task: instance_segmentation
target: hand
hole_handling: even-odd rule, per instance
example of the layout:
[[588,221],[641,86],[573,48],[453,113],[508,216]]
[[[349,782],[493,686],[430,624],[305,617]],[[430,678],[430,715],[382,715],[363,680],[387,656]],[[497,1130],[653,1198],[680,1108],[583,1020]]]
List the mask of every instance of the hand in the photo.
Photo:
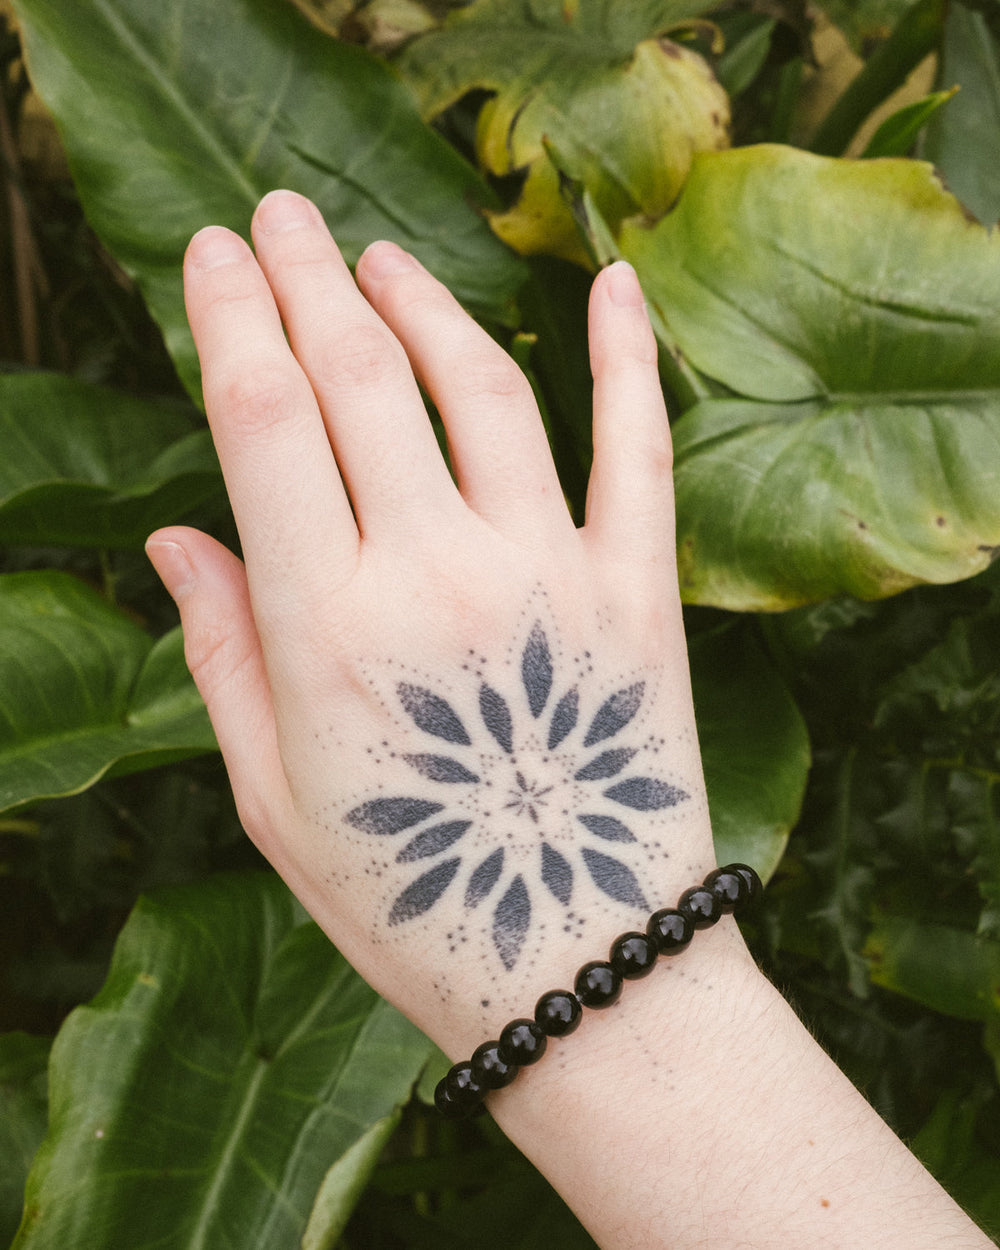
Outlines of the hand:
[[[373,244],[360,260],[355,283],[314,206],[295,194],[275,191],[262,202],[252,222],[255,253],[229,231],[208,227],[190,245],[185,272],[189,316],[202,364],[205,401],[247,563],[196,530],[173,528],[152,536],[148,553],[181,608],[188,663],[210,711],[246,830],[331,938],[366,978],[454,1056],[466,1053],[550,988],[570,983],[576,968],[702,877],[714,862],[695,732],[675,571],[669,431],[656,368],[656,349],[633,270],[619,263],[597,276],[590,307],[595,453],[584,528],[575,528],[565,505],[531,389],[512,361],[415,260],[390,242]],[[418,381],[436,404],[446,431],[453,481],[420,397]]]

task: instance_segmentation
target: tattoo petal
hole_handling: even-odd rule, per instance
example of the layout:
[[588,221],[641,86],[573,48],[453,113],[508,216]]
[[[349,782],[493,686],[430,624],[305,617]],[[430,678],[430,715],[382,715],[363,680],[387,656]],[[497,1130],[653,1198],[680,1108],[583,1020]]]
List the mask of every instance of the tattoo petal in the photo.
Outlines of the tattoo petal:
[[389,913],[388,922],[391,926],[414,918],[426,912],[436,903],[453,879],[460,865],[460,859],[456,857],[441,863],[420,876],[397,897]]
[[581,851],[587,868],[596,886],[611,898],[620,902],[635,906],[645,911],[650,909],[637,879],[631,869],[619,860],[585,846]]
[[553,712],[548,739],[548,746],[550,750],[558,746],[572,731],[577,726],[579,698],[577,689],[574,687],[559,700]]
[[494,913],[492,934],[495,947],[505,968],[510,971],[516,963],[530,923],[531,911],[530,898],[522,877],[519,873],[512,882],[498,904]]
[[447,701],[425,688],[405,683],[398,683],[397,692],[404,708],[419,728],[432,735],[458,745],[471,745],[471,740],[461,720]]
[[620,782],[603,792],[605,796],[622,805],[637,811],[652,811],[674,806],[689,797],[686,792],[665,782],[650,777],[638,777]]
[[473,773],[458,761],[446,756],[419,753],[403,755],[404,760],[430,780],[448,784],[467,783],[474,783],[480,780],[479,776]]
[[578,814],[577,819],[594,835],[608,841],[624,843],[635,843],[637,839],[630,829],[622,822],[613,817],[597,814]]
[[443,810],[442,804],[416,798],[400,797],[374,799],[363,803],[346,814],[345,820],[355,828],[367,833],[381,836],[395,834],[418,823],[422,820]]
[[465,905],[469,908],[474,908],[487,897],[496,884],[502,871],[504,859],[504,851],[502,847],[494,851],[475,868],[470,877],[465,894]]
[[396,863],[409,863],[435,855],[445,850],[459,840],[473,823],[468,820],[442,823],[425,830],[415,836],[396,856]]
[[603,752],[578,771],[575,775],[575,780],[596,780],[615,776],[624,768],[637,753],[637,748],[619,748]]
[[497,742],[508,755],[513,752],[513,730],[511,712],[505,699],[492,687],[485,683],[480,687],[479,705],[484,724]]
[[536,719],[540,716],[551,691],[553,676],[552,658],[547,638],[540,622],[536,622],[531,631],[522,654],[521,674],[531,713]]
[[611,695],[598,710],[584,739],[584,746],[589,747],[616,734],[633,719],[640,707],[644,691],[645,682],[638,682]]
[[565,857],[544,841],[541,847],[541,879],[556,899],[565,906],[569,904],[572,892],[573,874],[572,867]]

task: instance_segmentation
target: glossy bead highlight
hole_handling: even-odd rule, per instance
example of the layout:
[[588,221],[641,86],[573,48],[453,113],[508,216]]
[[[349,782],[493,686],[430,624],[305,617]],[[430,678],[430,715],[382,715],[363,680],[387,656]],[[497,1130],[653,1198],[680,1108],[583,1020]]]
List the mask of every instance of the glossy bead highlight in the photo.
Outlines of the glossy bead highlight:
[[647,976],[655,967],[659,952],[656,941],[646,934],[635,932],[628,932],[619,936],[610,948],[609,961],[613,968],[626,980],[635,980]]
[[592,961],[582,966],[577,974],[574,985],[576,996],[584,1006],[593,1009],[600,1009],[608,1007],[618,1000],[622,992],[623,978],[610,963],[603,961]]
[[498,1045],[499,1056],[505,1063],[520,1066],[526,1066],[537,1062],[545,1052],[547,1044],[547,1038],[541,1027],[533,1020],[521,1018],[509,1022],[501,1033]]
[[534,1014],[535,1021],[549,1037],[561,1037],[569,1035],[577,1028],[582,1017],[582,1007],[577,997],[569,991],[561,990],[554,990],[542,995],[536,1004]]

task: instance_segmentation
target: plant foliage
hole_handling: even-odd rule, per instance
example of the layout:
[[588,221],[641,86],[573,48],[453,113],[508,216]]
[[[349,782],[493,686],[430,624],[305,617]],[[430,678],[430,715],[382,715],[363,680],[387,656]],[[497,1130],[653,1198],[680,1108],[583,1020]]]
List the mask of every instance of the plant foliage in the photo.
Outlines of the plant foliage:
[[[593,264],[623,254],[640,272],[658,335],[676,448],[679,556],[699,725],[719,856],[751,861],[772,883],[750,937],[760,957],[879,1110],[986,1226],[1000,1230],[1000,587],[1000,254],[997,249],[1000,20],[994,0],[829,0],[822,8],[866,61],[809,132],[813,21],[797,3],[702,4],[695,0],[480,0],[460,2],[16,0],[0,10],[0,129],[6,186],[0,352],[0,1229],[18,1250],[166,1247],[583,1247],[593,1244],[564,1206],[491,1124],[443,1125],[426,1104],[443,1057],[356,976],[241,837],[207,718],[185,668],[175,614],[140,553],[151,528],[183,519],[233,542],[233,526],[203,416],[197,363],[183,313],[180,267],[188,237],[210,221],[244,232],[258,198],[284,184],[314,197],[350,261],[379,236],[411,248],[524,364],[539,397],[571,510],[581,516],[590,454],[585,302]],[[849,150],[855,134],[928,52],[937,58],[933,87],[871,120],[875,137]]]

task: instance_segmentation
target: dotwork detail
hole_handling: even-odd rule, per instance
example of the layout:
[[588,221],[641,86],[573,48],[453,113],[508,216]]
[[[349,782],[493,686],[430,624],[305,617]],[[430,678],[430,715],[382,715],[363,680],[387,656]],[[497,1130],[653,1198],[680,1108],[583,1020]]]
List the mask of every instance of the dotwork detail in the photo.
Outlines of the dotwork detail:
[[[370,798],[347,810],[343,820],[354,829],[382,840],[402,836],[393,856],[396,866],[413,865],[417,874],[389,904],[387,924],[400,926],[429,912],[450,890],[469,913],[482,912],[487,942],[507,972],[517,965],[532,925],[534,892],[541,889],[567,909],[578,890],[590,883],[608,900],[647,912],[651,906],[633,867],[620,857],[642,841],[644,816],[675,807],[690,797],[680,786],[635,769],[636,758],[651,747],[638,728],[647,683],[637,680],[609,693],[597,689],[589,666],[563,679],[564,666],[540,619],[529,627],[511,670],[513,689],[467,664],[463,671],[475,683],[458,705],[426,686],[399,680],[394,697],[417,731],[459,750],[420,749],[392,754],[415,771],[414,791]],[[589,834],[602,849],[585,843]]]

